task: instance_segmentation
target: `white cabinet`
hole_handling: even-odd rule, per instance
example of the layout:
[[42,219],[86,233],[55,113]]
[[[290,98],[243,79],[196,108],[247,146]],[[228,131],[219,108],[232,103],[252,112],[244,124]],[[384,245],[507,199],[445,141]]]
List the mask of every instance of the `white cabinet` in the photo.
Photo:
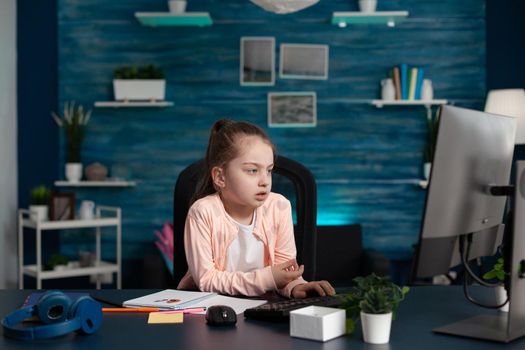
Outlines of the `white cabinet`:
[[[26,209],[19,209],[18,214],[19,286],[20,290],[24,288],[24,274],[36,278],[37,289],[42,289],[42,280],[59,278],[83,276],[96,276],[96,288],[100,289],[102,275],[109,273],[116,273],[116,287],[121,290],[121,209],[116,207],[98,206],[96,209],[96,215],[94,219],[86,220],[44,221],[35,222],[29,218],[30,211]],[[41,248],[42,246],[42,235],[47,231],[53,230],[74,229],[76,228],[95,228],[95,233],[96,257],[94,266],[82,267],[76,267],[59,270],[47,271],[43,269]],[[116,262],[103,261],[101,255],[101,243],[102,227],[115,227],[115,236]],[[36,230],[36,264],[30,265],[24,265],[24,228],[30,228]]]

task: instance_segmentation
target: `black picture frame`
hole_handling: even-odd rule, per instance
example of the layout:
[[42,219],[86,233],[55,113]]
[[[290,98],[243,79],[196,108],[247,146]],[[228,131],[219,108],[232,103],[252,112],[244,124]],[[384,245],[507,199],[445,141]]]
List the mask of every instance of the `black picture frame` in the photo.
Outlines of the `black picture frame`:
[[50,200],[50,220],[58,221],[69,220],[74,220],[75,216],[75,193],[71,192],[65,193],[52,193]]

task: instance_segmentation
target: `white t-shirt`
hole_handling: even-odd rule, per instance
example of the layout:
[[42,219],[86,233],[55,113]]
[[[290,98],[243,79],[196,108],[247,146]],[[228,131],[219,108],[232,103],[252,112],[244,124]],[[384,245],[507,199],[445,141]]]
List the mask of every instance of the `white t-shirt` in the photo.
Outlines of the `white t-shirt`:
[[226,270],[231,272],[236,271],[248,272],[257,269],[264,268],[264,244],[252,233],[255,225],[256,217],[254,212],[254,219],[250,225],[245,225],[235,221],[239,228],[239,231],[236,239],[232,241],[232,242],[228,248],[227,255],[228,258]]

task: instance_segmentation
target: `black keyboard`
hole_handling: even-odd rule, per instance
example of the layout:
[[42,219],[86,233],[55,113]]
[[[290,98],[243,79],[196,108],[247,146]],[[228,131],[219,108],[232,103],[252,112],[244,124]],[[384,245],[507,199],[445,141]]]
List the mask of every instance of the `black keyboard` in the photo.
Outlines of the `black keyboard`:
[[293,299],[271,302],[254,308],[250,308],[244,311],[244,316],[248,318],[269,321],[288,321],[290,311],[301,308],[313,305],[317,306],[332,307],[337,307],[342,304],[341,299],[335,296],[324,296],[322,297],[313,297],[301,299]]

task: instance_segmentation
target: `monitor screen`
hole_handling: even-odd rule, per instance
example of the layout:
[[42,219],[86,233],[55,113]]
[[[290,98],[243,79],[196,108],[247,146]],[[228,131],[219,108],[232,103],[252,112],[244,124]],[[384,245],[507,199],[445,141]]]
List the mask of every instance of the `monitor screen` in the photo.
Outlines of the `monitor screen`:
[[411,277],[413,282],[416,278],[429,277],[447,273],[451,267],[460,263],[458,251],[458,236],[474,233],[473,245],[469,259],[481,256],[493,255],[502,237],[502,223],[507,197],[489,195],[488,185],[508,185],[513,155],[516,124],[515,118],[501,116],[473,110],[449,106],[443,106],[440,113],[437,140],[428,189],[421,231]]

